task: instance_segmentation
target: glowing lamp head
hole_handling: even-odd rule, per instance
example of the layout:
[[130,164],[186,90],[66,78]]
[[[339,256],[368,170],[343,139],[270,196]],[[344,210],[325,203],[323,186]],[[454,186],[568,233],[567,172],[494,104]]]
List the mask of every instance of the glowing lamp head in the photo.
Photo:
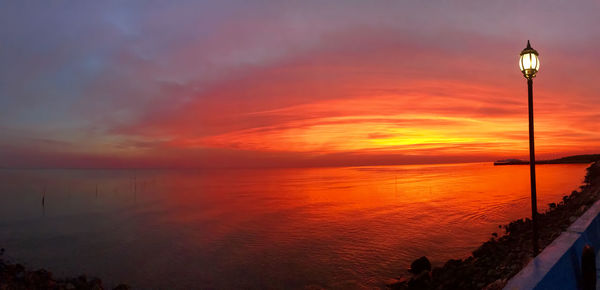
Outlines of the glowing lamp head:
[[529,79],[533,79],[538,71],[540,65],[538,52],[531,47],[529,41],[527,43],[527,47],[520,53],[519,66],[525,78]]

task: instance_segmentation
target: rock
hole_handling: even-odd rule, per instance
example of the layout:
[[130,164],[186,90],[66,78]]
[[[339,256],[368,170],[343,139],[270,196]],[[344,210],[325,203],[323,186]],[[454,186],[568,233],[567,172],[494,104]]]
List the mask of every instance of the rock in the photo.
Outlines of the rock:
[[431,277],[429,272],[428,271],[424,271],[412,278],[408,281],[408,288],[406,289],[412,290],[416,290],[429,289],[431,284]]
[[101,290],[103,289],[102,282],[101,280],[97,278],[94,278],[90,280],[89,285],[91,285],[91,289],[94,290]]
[[451,259],[449,260],[444,265],[445,270],[446,269],[451,269],[459,267],[462,264],[462,260]]
[[[390,279],[390,280],[386,282],[386,286],[392,289],[397,289],[397,290],[401,289],[405,289],[409,286],[407,284],[408,280],[407,279],[402,277],[403,278],[395,279]],[[114,290],[127,290],[125,289],[119,289],[115,288]]]
[[431,271],[431,264],[427,257],[424,256],[417,259],[411,263],[411,266],[409,271],[414,274],[417,275],[424,271],[428,271],[427,272]]
[[485,287],[484,286],[483,290],[502,290],[506,283],[506,280],[502,279],[499,279],[489,284]]
[[569,217],[569,222],[573,223],[577,218],[576,216],[573,216]]
[[[56,289],[71,290],[75,289],[96,290],[103,290],[102,281],[97,278],[88,279],[84,274],[76,278],[59,279],[59,280],[54,279],[52,273],[46,270],[42,269],[32,271],[27,269],[22,264],[7,264],[4,260],[0,259],[0,290],[7,289]],[[123,284],[116,287],[115,289],[123,290],[130,289],[130,287]]]
[[34,272],[37,277],[41,279],[48,280],[52,280],[52,273],[46,270],[42,269],[41,269]]
[[17,273],[25,271],[25,270],[24,266],[20,264],[16,264],[14,270]]
[[24,279],[25,277],[25,272],[21,271],[17,272],[16,273],[15,278],[18,279]]

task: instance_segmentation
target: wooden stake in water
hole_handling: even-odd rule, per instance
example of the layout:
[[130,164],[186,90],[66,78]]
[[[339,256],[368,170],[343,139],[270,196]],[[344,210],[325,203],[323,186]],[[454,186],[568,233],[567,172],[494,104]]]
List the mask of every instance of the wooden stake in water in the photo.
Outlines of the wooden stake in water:
[[44,208],[45,204],[45,199],[46,191],[46,187],[45,185],[43,189],[42,200],[42,205]]
[[42,196],[42,213],[44,217],[45,215],[45,200],[46,190],[46,186],[44,186]]

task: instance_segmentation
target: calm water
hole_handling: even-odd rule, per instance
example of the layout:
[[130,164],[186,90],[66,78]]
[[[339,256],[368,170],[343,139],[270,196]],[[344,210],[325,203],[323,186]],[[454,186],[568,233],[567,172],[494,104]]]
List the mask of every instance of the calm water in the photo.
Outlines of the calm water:
[[[438,265],[450,258],[464,258],[498,229],[498,225],[530,214],[528,166],[493,166],[488,163],[471,164],[258,170],[0,170],[0,244],[11,258],[32,267],[44,267],[59,275],[89,274],[101,277],[108,286],[124,281],[137,288],[300,288],[310,285],[335,288],[351,288],[381,286],[389,277],[396,277],[417,257],[425,255]],[[538,204],[542,210],[582,184],[587,165],[538,165]],[[46,187],[45,208],[40,202]]]

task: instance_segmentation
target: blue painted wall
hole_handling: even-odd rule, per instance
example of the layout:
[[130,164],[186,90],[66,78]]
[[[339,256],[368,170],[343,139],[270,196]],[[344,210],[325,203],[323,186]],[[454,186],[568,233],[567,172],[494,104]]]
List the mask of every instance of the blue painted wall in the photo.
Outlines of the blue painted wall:
[[580,289],[581,265],[581,256],[583,248],[586,244],[593,246],[597,255],[600,248],[600,200],[590,208],[563,233],[554,241],[548,246],[522,270],[510,280],[509,280],[504,289],[511,290],[517,290],[534,289],[538,290],[559,289]]

